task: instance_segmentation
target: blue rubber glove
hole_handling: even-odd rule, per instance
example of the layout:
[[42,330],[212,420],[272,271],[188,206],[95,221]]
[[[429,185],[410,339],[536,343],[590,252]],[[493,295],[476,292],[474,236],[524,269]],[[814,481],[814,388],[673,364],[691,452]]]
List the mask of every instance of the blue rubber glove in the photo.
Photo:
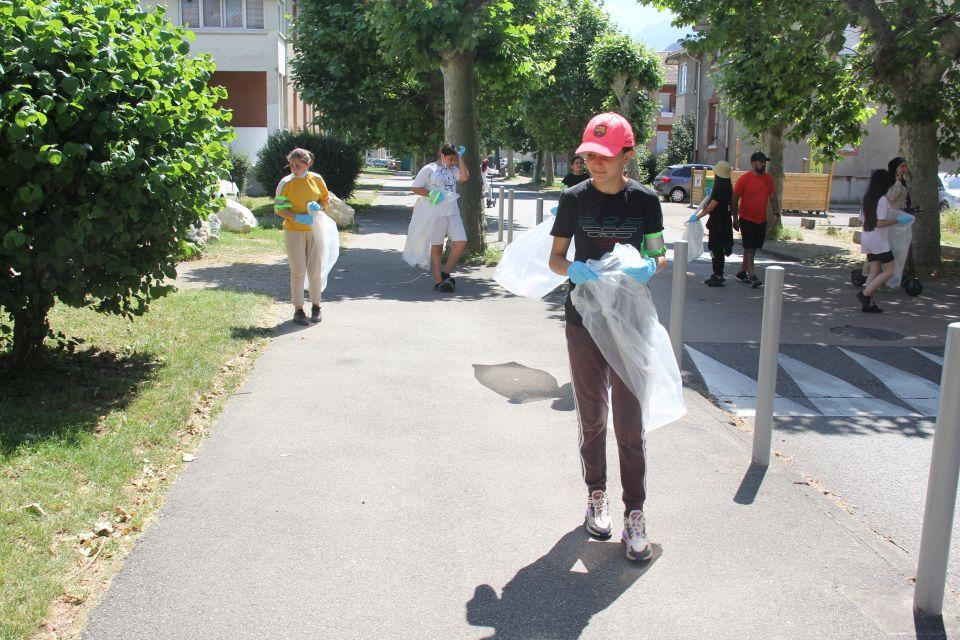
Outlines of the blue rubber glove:
[[442,201],[444,197],[444,192],[439,189],[434,189],[429,192],[428,197],[433,204],[435,205]]
[[897,217],[898,224],[905,225],[915,220],[915,218],[912,214],[903,213]]
[[598,280],[599,276],[595,271],[583,262],[579,261],[574,261],[569,265],[567,274],[571,281],[576,285],[582,285],[591,280]]
[[463,156],[466,152],[466,147],[462,145],[460,145],[457,150],[459,156]]
[[557,206],[553,207],[550,209],[552,215],[556,216],[558,208]]
[[310,201],[307,206],[308,210],[311,214],[316,214],[324,210],[323,209],[322,205],[316,201]]
[[656,272],[657,268],[657,262],[652,258],[645,258],[642,266],[638,267],[629,267],[622,269],[623,273],[627,275],[636,281],[645,284],[651,279]]
[[699,219],[697,214],[695,213],[691,215],[691,216],[688,220],[688,222],[695,222]]
[[312,226],[314,220],[313,215],[309,214],[295,214],[295,221],[298,223],[310,226]]

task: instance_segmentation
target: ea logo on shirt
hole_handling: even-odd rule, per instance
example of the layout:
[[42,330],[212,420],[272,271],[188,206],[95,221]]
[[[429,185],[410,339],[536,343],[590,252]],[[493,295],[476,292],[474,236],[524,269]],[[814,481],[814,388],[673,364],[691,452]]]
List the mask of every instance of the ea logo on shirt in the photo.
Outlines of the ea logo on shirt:
[[605,125],[597,125],[594,129],[594,136],[598,138],[603,137],[606,133],[606,129],[607,129]]

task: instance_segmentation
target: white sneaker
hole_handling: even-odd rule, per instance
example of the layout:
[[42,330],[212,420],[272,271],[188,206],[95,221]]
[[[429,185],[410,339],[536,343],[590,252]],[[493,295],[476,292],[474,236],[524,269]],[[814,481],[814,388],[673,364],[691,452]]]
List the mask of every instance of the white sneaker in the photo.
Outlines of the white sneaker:
[[645,526],[645,518],[642,510],[634,510],[624,517],[624,528],[622,534],[622,541],[626,546],[626,556],[629,560],[636,561],[644,561],[650,558],[652,550],[646,535]]
[[593,492],[588,499],[587,508],[585,516],[585,528],[588,534],[597,537],[606,538],[610,536],[612,531],[612,523],[609,512],[609,500],[607,494],[603,491],[598,490]]

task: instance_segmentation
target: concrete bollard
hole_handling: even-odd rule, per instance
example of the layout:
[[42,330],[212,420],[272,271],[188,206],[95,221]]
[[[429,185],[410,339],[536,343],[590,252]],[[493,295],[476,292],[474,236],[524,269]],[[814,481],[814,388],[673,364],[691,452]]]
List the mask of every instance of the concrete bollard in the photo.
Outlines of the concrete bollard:
[[513,240],[514,220],[514,205],[515,189],[511,189],[509,194],[508,213],[507,238],[507,244],[511,244]]
[[765,268],[764,279],[764,296],[762,318],[762,327],[752,457],[753,463],[763,466],[769,466],[772,435],[774,404],[778,367],[779,338],[781,321],[782,294],[784,278],[784,268],[777,266]]
[[948,325],[946,347],[940,385],[940,397],[932,450],[931,462],[919,553],[913,607],[922,614],[936,616],[942,614],[944,592],[960,470],[960,322]]
[[679,367],[682,363],[683,335],[683,318],[685,302],[685,293],[688,245],[687,241],[679,240],[674,243],[673,276],[672,280],[671,309],[669,333],[671,344]]
[[503,242],[504,220],[504,186],[499,186],[498,211],[498,233],[497,242]]
[[543,214],[544,203],[544,199],[538,196],[536,206],[536,224],[538,225],[543,222],[544,212]]

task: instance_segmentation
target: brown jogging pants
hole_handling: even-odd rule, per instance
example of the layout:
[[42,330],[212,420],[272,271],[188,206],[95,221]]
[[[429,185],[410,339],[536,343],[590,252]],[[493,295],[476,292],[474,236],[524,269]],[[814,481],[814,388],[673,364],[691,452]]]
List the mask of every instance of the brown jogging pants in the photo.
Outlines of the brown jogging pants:
[[642,510],[645,498],[645,445],[643,437],[641,406],[635,395],[610,367],[586,329],[566,322],[566,333],[572,384],[580,430],[580,452],[583,476],[589,493],[598,490],[606,491],[606,452],[605,447],[608,410],[608,387],[610,390],[614,428],[618,448],[625,514],[636,509]]

